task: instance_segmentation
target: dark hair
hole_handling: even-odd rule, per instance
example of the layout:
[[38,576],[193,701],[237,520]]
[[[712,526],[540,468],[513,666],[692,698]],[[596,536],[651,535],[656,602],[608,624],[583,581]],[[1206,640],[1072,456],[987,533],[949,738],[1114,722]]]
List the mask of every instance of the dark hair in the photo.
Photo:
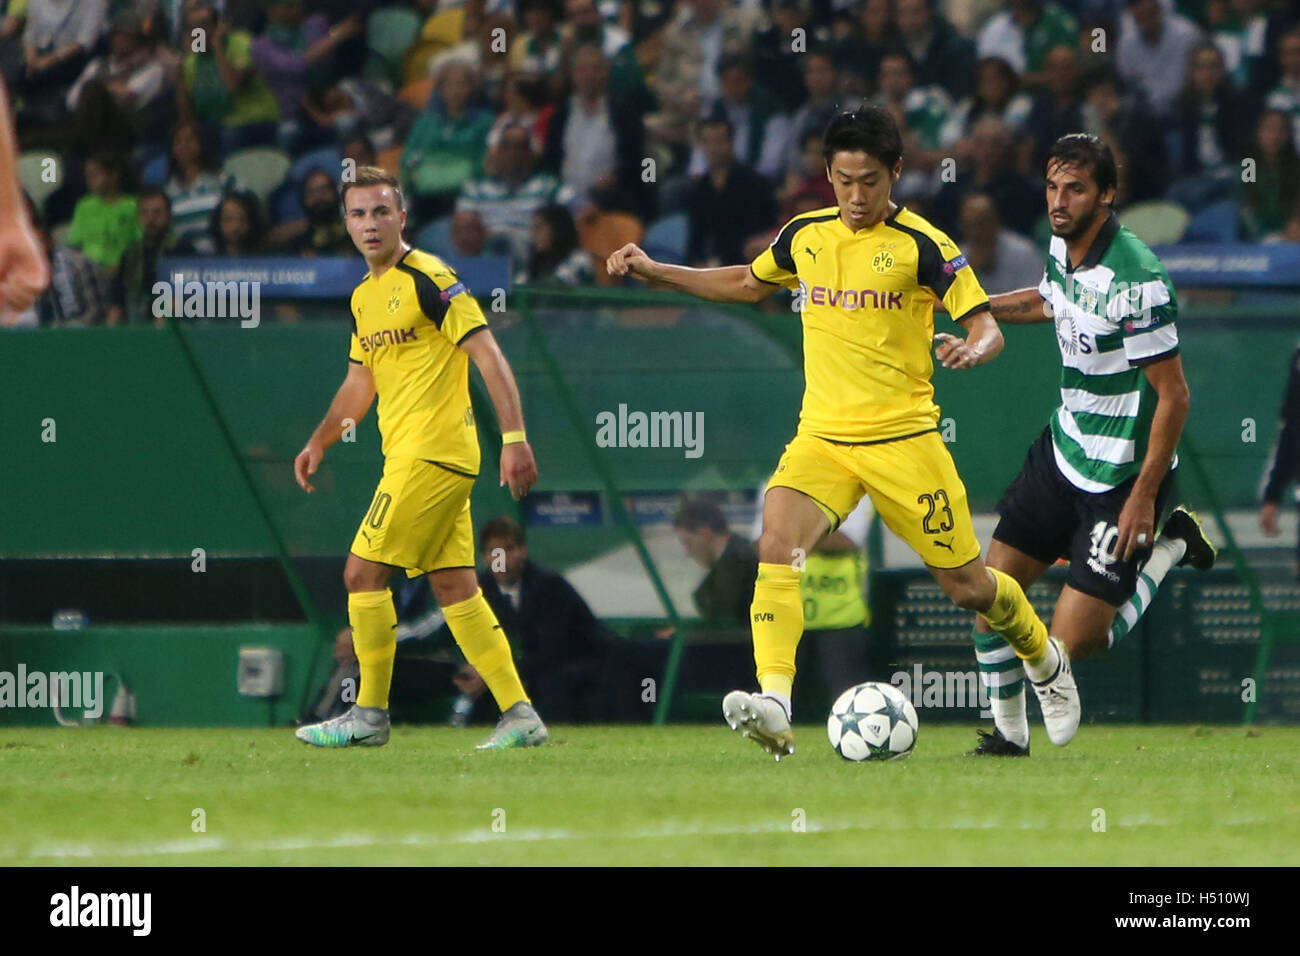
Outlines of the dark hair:
[[875,158],[887,169],[892,170],[901,158],[903,150],[901,135],[893,117],[886,109],[872,105],[863,105],[851,110],[840,111],[828,122],[823,138],[823,156],[828,167],[835,154],[841,151],[862,151]]
[[137,205],[147,199],[161,199],[165,204],[170,214],[172,210],[171,200],[163,188],[155,185],[144,185],[139,190],[137,196]]
[[697,135],[703,131],[705,127],[714,126],[720,126],[725,127],[729,138],[734,141],[734,127],[726,115],[724,110],[719,109],[698,121],[696,129]]
[[505,515],[501,515],[490,520],[481,527],[479,538],[479,548],[485,548],[489,540],[503,538],[513,544],[522,546],[525,542],[523,527],[512,517]]
[[111,175],[117,175],[117,189],[124,194],[133,194],[138,186],[134,168],[128,157],[120,151],[110,148],[95,149],[86,158],[87,163],[93,161]]
[[686,531],[694,531],[706,528],[712,532],[722,534],[729,533],[729,526],[721,509],[715,502],[698,498],[683,502],[674,520],[674,527]]
[[303,175],[298,192],[298,199],[304,210],[306,209],[306,201],[307,185],[310,179],[318,175],[323,175],[329,182],[338,200],[338,183],[335,177],[327,170],[320,166],[313,166]]
[[552,244],[550,249],[533,249],[529,259],[528,272],[530,280],[537,281],[547,276],[579,247],[579,236],[573,217],[566,206],[558,204],[550,204],[539,209],[535,214],[547,223],[552,233]]
[[729,69],[740,69],[750,77],[754,77],[754,65],[749,55],[739,51],[724,53],[719,59],[717,73],[719,77]]
[[1062,164],[1087,169],[1102,193],[1117,186],[1118,177],[1116,163],[1110,147],[1096,136],[1084,133],[1075,133],[1060,137],[1052,146],[1045,163],[1045,170],[1050,169],[1055,165]]
[[1110,86],[1119,94],[1123,94],[1126,90],[1126,83],[1112,66],[1102,64],[1089,68],[1083,74],[1080,80],[1079,87],[1085,94],[1096,88],[1103,86]]
[[243,207],[249,222],[249,232],[247,244],[250,250],[256,249],[264,238],[265,224],[259,200],[254,194],[241,190],[232,190],[225,193],[212,211],[208,230],[215,244],[217,255],[226,255],[230,253],[220,228],[222,209],[227,202],[235,202]]
[[168,179],[179,174],[181,170],[175,158],[173,145],[176,135],[184,128],[193,128],[199,141],[199,154],[197,160],[200,169],[205,172],[215,172],[219,167],[218,163],[221,153],[216,128],[193,120],[182,119],[173,125],[168,138],[167,167]]

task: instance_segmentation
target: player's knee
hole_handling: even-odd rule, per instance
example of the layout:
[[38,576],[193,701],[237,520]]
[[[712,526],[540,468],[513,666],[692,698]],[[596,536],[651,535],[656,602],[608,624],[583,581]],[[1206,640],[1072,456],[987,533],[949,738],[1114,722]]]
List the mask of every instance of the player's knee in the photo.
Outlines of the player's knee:
[[[760,563],[794,563],[800,556],[800,550],[797,541],[788,535],[774,530],[765,530],[759,540],[757,549]],[[807,549],[803,549],[803,553],[806,557]]]
[[947,576],[942,582],[943,588],[955,605],[965,610],[980,612],[988,610],[992,600],[988,584],[974,575],[962,575],[960,576]]
[[377,575],[373,569],[367,565],[350,562],[344,567],[343,580],[347,593],[354,593],[381,590],[386,582],[386,568],[382,575]]
[[430,576],[430,585],[436,601],[442,607],[460,603],[473,597],[479,590],[477,579],[472,573],[467,575],[450,576],[435,574]]

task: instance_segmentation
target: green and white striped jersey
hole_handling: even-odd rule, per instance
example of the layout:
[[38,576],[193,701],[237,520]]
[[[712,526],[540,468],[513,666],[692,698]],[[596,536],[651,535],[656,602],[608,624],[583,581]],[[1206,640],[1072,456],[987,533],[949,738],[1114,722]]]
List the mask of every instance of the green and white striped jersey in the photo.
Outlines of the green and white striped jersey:
[[1053,236],[1039,292],[1051,306],[1062,360],[1061,403],[1050,420],[1056,463],[1068,481],[1090,494],[1108,491],[1140,472],[1157,398],[1141,367],[1178,354],[1177,301],[1168,273],[1153,252],[1111,214],[1079,267],[1071,269],[1064,239]]

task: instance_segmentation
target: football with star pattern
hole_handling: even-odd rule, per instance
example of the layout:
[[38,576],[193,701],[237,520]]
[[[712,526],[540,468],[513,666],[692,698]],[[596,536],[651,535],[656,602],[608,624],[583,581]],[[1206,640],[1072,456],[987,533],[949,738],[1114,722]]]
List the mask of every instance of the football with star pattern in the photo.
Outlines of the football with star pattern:
[[836,700],[827,721],[828,739],[838,755],[852,761],[891,760],[906,757],[914,748],[918,730],[918,721],[914,705],[893,685],[879,682],[866,682],[847,689]]

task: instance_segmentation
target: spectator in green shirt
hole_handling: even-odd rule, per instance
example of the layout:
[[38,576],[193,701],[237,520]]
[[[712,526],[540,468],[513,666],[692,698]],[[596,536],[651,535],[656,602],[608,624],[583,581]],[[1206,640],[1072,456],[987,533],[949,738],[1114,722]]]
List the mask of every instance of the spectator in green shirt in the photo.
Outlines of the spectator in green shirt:
[[[222,128],[222,152],[228,153],[247,146],[274,143],[280,116],[279,106],[266,80],[254,67],[251,49],[253,36],[242,30],[230,31],[209,0],[188,0],[186,7],[186,30],[182,42],[185,46],[181,69],[183,82],[182,113],[202,123],[219,124]],[[202,49],[194,50],[191,38],[201,29],[206,40]]]
[[67,244],[81,250],[101,271],[106,278],[114,275],[127,248],[142,237],[142,228],[138,219],[136,197],[125,193],[132,185],[128,163],[120,154],[99,151],[85,161],[84,174],[89,193],[76,203]]
[[473,66],[461,60],[451,60],[443,65],[438,74],[434,91],[425,110],[420,114],[407,137],[401,160],[401,171],[406,193],[411,196],[417,220],[426,221],[450,211],[463,185],[481,168],[486,150],[487,137],[493,123],[492,113],[471,105],[478,84]]

